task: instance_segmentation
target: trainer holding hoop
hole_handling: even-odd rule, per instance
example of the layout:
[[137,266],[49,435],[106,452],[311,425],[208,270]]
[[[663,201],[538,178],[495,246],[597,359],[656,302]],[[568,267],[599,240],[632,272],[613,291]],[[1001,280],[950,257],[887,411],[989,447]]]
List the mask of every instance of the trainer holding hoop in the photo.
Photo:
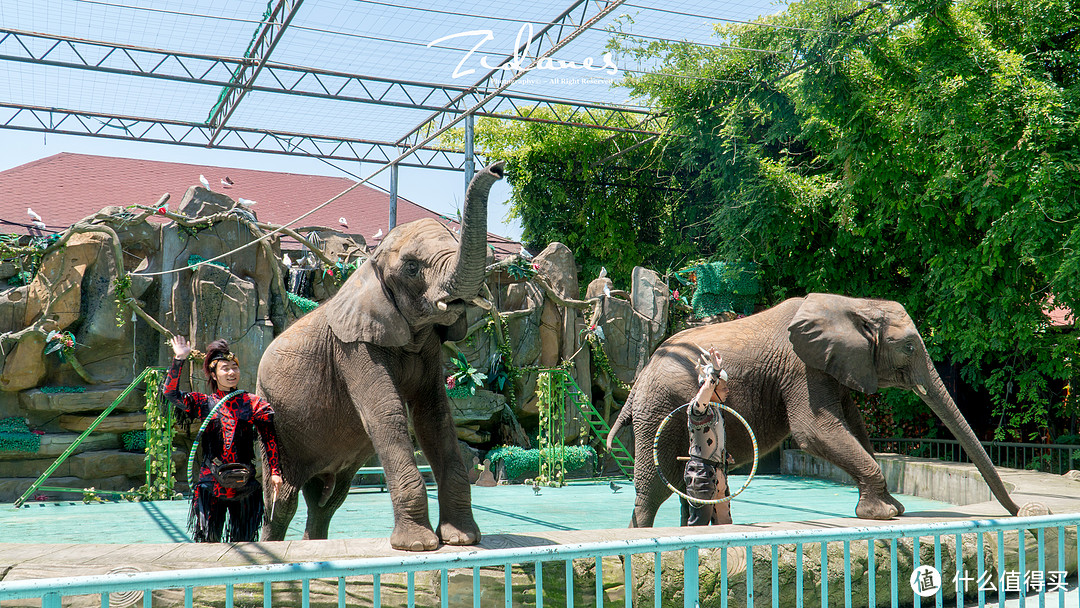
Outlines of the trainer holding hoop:
[[181,420],[204,419],[202,434],[203,456],[197,480],[194,485],[188,527],[195,542],[221,542],[228,514],[227,542],[255,541],[262,522],[263,508],[261,486],[255,476],[255,435],[257,431],[264,445],[270,485],[276,491],[282,483],[278,454],[278,444],[273,423],[274,412],[267,400],[237,389],[240,374],[237,357],[230,351],[226,340],[217,340],[208,345],[202,369],[213,391],[211,395],[195,392],[185,393],[179,390],[180,373],[193,348],[183,336],[174,336],[171,341],[174,358],[165,380],[164,394],[179,412]]

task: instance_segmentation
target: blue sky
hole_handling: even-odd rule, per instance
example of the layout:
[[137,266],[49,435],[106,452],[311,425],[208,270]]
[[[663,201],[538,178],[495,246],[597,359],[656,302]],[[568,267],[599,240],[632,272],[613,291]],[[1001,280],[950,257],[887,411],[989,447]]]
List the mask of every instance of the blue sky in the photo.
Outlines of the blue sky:
[[[373,76],[454,85],[470,85],[484,71],[479,61],[496,62],[511,51],[518,34],[554,18],[571,4],[571,0],[538,0],[497,4],[475,0],[414,0],[405,4],[371,0],[306,0],[271,58],[276,62]],[[0,27],[176,51],[242,57],[267,3],[263,0],[7,0],[0,4]],[[77,110],[204,122],[221,90],[215,87],[0,60],[0,101]],[[266,93],[250,93],[230,120],[229,125],[393,141],[427,118],[429,112]],[[316,159],[111,140],[0,129],[0,171],[62,151],[338,176],[346,174]],[[601,66],[609,33],[602,29],[619,22],[624,31],[656,37],[711,42],[714,18],[746,20],[781,9],[775,2],[760,0],[633,0],[554,56],[579,63],[590,57]],[[594,72],[594,81],[577,83],[578,72],[533,72],[510,91],[575,100],[630,103],[625,90],[613,85],[622,75]],[[452,215],[463,198],[465,177],[453,171],[400,168],[399,194],[438,212]],[[510,190],[504,180],[492,190],[489,230],[513,238],[521,237],[520,223],[507,217]],[[346,170],[365,177],[374,172],[378,165],[334,162]],[[431,41],[471,30],[488,33],[454,37],[429,47]],[[376,186],[389,187],[388,170],[372,179]],[[616,59],[620,70],[648,69]],[[455,78],[454,73],[472,69],[476,72]],[[11,51],[0,44],[0,54]]]

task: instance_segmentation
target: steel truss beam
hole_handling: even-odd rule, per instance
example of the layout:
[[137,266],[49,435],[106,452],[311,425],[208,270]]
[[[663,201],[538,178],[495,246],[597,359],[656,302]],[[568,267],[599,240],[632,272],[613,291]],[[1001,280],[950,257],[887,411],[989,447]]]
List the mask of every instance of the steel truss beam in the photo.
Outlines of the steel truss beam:
[[[158,79],[218,87],[229,87],[235,73],[251,60],[179,52],[0,28],[0,60],[4,60]],[[477,91],[466,87],[397,80],[264,62],[261,78],[246,85],[245,90],[293,95],[457,114],[484,98]],[[512,94],[502,94],[492,99],[476,116],[561,124],[621,132],[656,134],[639,126],[649,114],[646,110],[586,103],[563,103],[541,97]]]
[[[520,72],[500,68],[516,63],[521,66],[526,66],[577,35],[592,25],[597,18],[606,15],[624,0],[576,0],[572,5],[528,40],[515,49],[514,53],[503,58],[496,66],[473,85],[454,97],[438,111],[398,140],[399,145],[410,146],[424,139],[428,133],[438,131],[449,120],[448,116],[461,112],[481,101],[489,92],[497,89]],[[620,125],[620,131],[638,131],[635,120]],[[632,117],[621,117],[621,121]]]
[[244,62],[234,74],[229,84],[211,111],[207,122],[211,126],[210,145],[218,138],[227,122],[261,71],[304,0],[278,0],[270,14],[262,23],[251,48],[244,54],[252,63]]
[[[0,128],[18,130],[202,147],[210,146],[211,128],[203,123],[165,120],[4,103],[0,103]],[[216,149],[259,152],[337,160],[387,164],[402,154],[403,148],[392,143],[348,138],[339,138],[308,134],[232,127],[224,127],[218,140],[211,146]],[[426,146],[414,152],[415,162],[398,162],[400,166],[461,170],[465,163],[465,155],[457,150]]]

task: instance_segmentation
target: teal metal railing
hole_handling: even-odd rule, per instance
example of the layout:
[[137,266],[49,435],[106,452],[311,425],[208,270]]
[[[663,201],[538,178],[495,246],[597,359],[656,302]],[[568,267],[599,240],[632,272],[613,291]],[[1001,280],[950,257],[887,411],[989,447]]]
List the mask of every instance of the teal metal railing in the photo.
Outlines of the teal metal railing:
[[[1056,474],[1062,474],[1080,466],[1080,445],[1060,444],[1047,444],[983,441],[981,443],[995,466],[1022,469],[1035,470]],[[956,462],[970,462],[957,440],[916,438],[870,438],[875,452],[884,452]]]
[[[1080,513],[1034,517],[892,526],[718,534],[320,562],[136,573],[0,582],[0,600],[39,599],[43,608],[55,608],[75,596],[100,596],[101,606],[109,605],[110,594],[143,593],[142,606],[248,605],[279,606],[339,605],[355,605],[359,596],[374,606],[459,605],[486,606],[627,606],[797,606],[899,606],[942,605],[952,597],[956,606],[1003,601],[1031,593],[1042,607],[1080,600],[1080,589],[1065,590],[1066,577],[1074,576],[1079,556],[1076,543]],[[940,572],[940,588],[921,598],[909,578],[922,563]],[[968,597],[954,591],[960,583],[965,585]],[[986,592],[986,582],[996,585],[994,591]]]

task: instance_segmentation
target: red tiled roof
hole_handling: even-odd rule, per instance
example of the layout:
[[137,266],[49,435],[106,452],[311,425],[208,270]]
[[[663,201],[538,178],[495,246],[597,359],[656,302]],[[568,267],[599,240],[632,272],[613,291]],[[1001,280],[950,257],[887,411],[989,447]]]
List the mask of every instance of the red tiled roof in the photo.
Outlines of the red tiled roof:
[[[242,198],[257,201],[253,209],[260,221],[283,225],[349,188],[355,182],[345,178],[67,153],[61,153],[0,172],[0,232],[27,234],[31,219],[26,211],[28,207],[41,216],[49,231],[59,231],[107,206],[139,204],[152,205],[166,192],[171,193],[170,208],[174,209],[190,186],[199,185],[199,175],[205,176],[213,191],[223,193],[234,199]],[[376,244],[371,237],[381,229],[385,234],[389,215],[389,194],[363,185],[303,220],[297,226],[322,226],[365,237],[370,247]],[[397,223],[401,224],[423,218],[444,219],[439,214],[398,196]],[[518,252],[519,243],[489,233],[489,242],[500,256]],[[231,187],[221,184],[225,176],[234,182]],[[349,227],[342,227],[338,220],[344,216]]]

